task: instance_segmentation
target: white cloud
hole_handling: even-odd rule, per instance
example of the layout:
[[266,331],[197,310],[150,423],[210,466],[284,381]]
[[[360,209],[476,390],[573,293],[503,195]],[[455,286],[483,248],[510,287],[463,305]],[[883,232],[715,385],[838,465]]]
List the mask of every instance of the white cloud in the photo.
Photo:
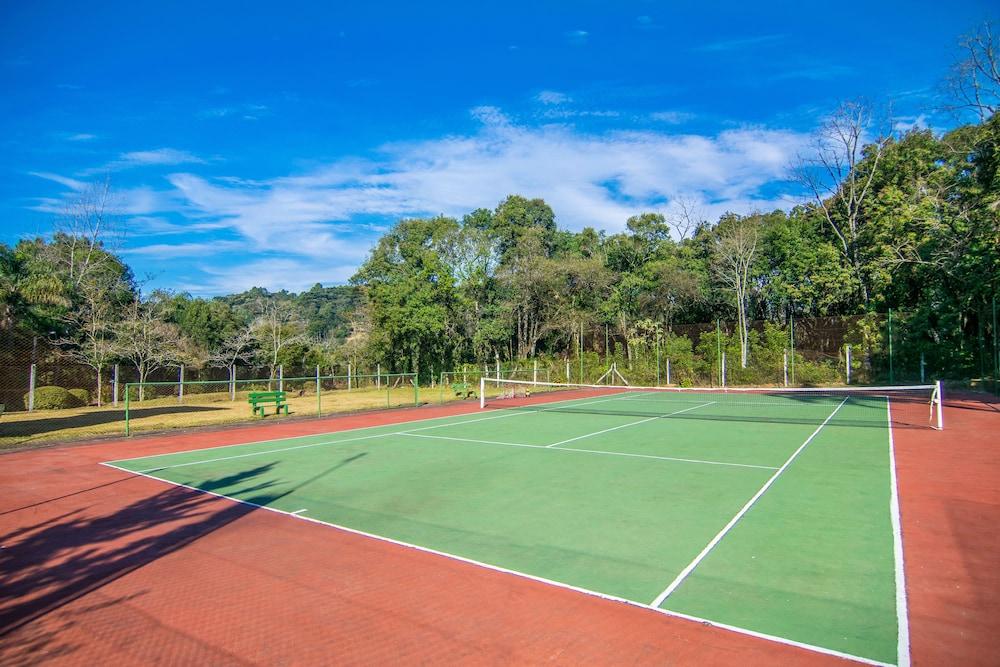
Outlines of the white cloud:
[[589,31],[579,30],[575,30],[569,31],[565,34],[568,42],[572,44],[582,45],[587,43],[589,36]]
[[339,264],[329,261],[307,261],[291,258],[267,258],[225,268],[209,265],[199,267],[204,277],[183,281],[175,287],[179,290],[199,295],[221,295],[241,292],[256,286],[264,286],[273,291],[286,290],[297,292],[307,290],[318,282],[327,285],[345,283],[356,271],[356,264]]
[[662,123],[674,125],[675,124],[681,124],[695,118],[694,114],[686,112],[674,111],[663,111],[659,112],[650,113],[650,119]]
[[170,148],[161,148],[157,149],[121,153],[118,158],[109,162],[102,166],[88,169],[79,173],[83,176],[88,176],[138,167],[153,166],[173,166],[183,164],[205,164],[207,161],[187,151]]
[[86,186],[86,182],[66,177],[50,172],[27,172],[31,175],[58,183],[67,187],[75,191],[82,191]]
[[77,133],[76,134],[72,134],[66,137],[68,141],[80,142],[93,140],[97,138],[96,135],[87,133]]
[[539,102],[546,105],[557,105],[566,103],[571,101],[571,97],[566,94],[560,92],[548,90],[543,90],[536,95],[535,99]]
[[[774,193],[788,177],[787,166],[809,143],[808,135],[781,129],[742,127],[712,135],[684,134],[650,130],[587,133],[566,125],[522,126],[496,107],[478,107],[471,112],[482,126],[474,133],[384,144],[368,158],[346,157],[305,172],[266,180],[250,180],[237,177],[208,178],[191,170],[168,175],[169,189],[134,188],[121,192],[128,214],[140,217],[135,226],[141,235],[222,231],[226,240],[213,242],[211,237],[184,238],[181,245],[154,244],[132,249],[133,254],[149,258],[217,256],[238,251],[245,261],[231,271],[205,261],[203,285],[189,282],[178,287],[200,294],[241,290],[256,284],[274,288],[301,289],[315,283],[343,282],[357,268],[386,225],[404,216],[444,214],[458,217],[478,207],[492,207],[512,192],[544,199],[552,206],[562,227],[577,231],[588,225],[611,232],[622,230],[627,217],[643,211],[673,212],[679,198],[696,205],[709,221],[726,211],[744,212],[790,207],[795,201]],[[124,154],[135,160],[168,160],[163,153],[143,152]],[[42,172],[39,176],[73,187],[81,182]]]
[[705,44],[695,49],[696,51],[709,52],[720,52],[741,50],[772,43],[779,41],[783,39],[783,35],[779,34],[771,34],[744,38],[737,38],[729,40],[723,40]]
[[154,244],[126,249],[124,253],[128,255],[134,255],[160,259],[168,259],[198,257],[208,258],[222,252],[232,251],[245,248],[245,244],[237,241],[211,241],[209,242],[201,242],[174,244]]

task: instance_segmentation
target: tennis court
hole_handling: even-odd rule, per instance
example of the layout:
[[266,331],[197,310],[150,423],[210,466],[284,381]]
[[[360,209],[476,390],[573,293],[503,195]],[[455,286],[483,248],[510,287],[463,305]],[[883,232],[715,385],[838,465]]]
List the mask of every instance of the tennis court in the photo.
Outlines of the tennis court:
[[569,587],[827,652],[883,664],[908,663],[906,618],[891,428],[927,428],[932,388],[850,391],[689,392],[497,382],[478,413],[318,435],[252,443],[110,462],[110,466],[285,513]]

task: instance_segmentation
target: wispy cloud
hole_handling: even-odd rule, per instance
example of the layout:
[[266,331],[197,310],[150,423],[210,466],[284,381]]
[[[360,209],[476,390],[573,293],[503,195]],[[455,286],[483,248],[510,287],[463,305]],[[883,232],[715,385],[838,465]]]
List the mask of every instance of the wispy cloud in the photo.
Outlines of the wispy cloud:
[[589,38],[590,34],[588,31],[577,29],[565,33],[565,37],[570,44],[581,45],[586,44]]
[[203,110],[198,113],[199,117],[207,119],[217,119],[230,117],[245,120],[257,120],[270,113],[270,109],[267,105],[251,103],[228,106],[215,107]]
[[830,80],[854,74],[854,68],[849,66],[829,63],[816,64],[793,67],[776,73],[766,78],[771,82],[799,79],[818,81]]
[[134,247],[126,249],[124,253],[130,255],[143,256],[156,259],[197,258],[208,258],[223,252],[245,249],[245,244],[237,241],[210,241],[208,242],[199,242],[175,244],[153,244],[145,246]]
[[82,191],[86,186],[86,182],[80,180],[74,179],[49,172],[41,172],[33,171],[28,173],[30,175],[55,182],[67,187],[74,191]]
[[535,99],[539,102],[545,105],[555,105],[564,104],[573,100],[568,94],[550,90],[543,90],[536,95]]
[[654,112],[649,115],[650,119],[657,122],[672,125],[681,124],[693,119],[695,115],[691,113],[678,111],[661,111],[659,112]]
[[102,173],[118,171],[131,168],[151,166],[172,166],[184,164],[206,164],[206,160],[186,151],[170,148],[160,148],[158,149],[126,152],[121,154],[118,158],[107,163],[102,166],[84,170],[80,172],[80,176],[91,176]]
[[708,52],[723,52],[741,50],[771,44],[779,41],[783,39],[783,35],[779,34],[771,34],[769,35],[764,35],[711,42],[695,48],[695,51]]
[[97,136],[93,134],[87,133],[74,133],[76,134],[71,134],[66,137],[66,141],[81,142],[91,141],[97,138]]

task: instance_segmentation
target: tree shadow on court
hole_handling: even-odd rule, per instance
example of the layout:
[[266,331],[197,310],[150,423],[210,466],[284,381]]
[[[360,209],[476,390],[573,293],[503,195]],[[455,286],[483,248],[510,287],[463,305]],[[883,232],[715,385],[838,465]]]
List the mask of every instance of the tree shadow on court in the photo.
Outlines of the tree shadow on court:
[[[21,421],[0,421],[0,437],[29,437],[60,430],[82,427],[90,427],[124,421],[124,410],[96,410],[79,414]],[[166,415],[225,410],[226,408],[216,407],[179,405],[148,408],[130,408],[130,419]]]
[[[342,459],[307,479],[290,485],[275,477],[276,461],[198,483],[201,490],[238,496],[242,502],[225,501],[202,491],[174,486],[106,512],[100,512],[109,499],[103,495],[95,505],[83,506],[37,523],[28,523],[0,536],[0,640],[0,664],[34,663],[45,657],[70,653],[76,649],[61,639],[57,628],[94,607],[62,609],[65,605],[191,543],[327,475],[364,457],[365,452]],[[96,604],[118,604],[126,600],[114,599]],[[122,481],[143,479],[127,473]],[[61,496],[76,496],[87,490]],[[31,623],[45,616],[45,622]],[[90,490],[107,487],[99,484]]]
[[[57,636],[48,626],[8,638],[12,632],[80,597],[181,548],[255,510],[253,505],[221,501],[213,496],[181,487],[170,487],[156,494],[138,499],[109,513],[100,513],[101,504],[79,508],[38,523],[25,525],[0,536],[0,573],[4,582],[0,589],[0,657],[0,661],[10,665],[11,652],[26,658],[27,654],[48,655]],[[242,484],[268,474],[273,467],[271,462],[219,480],[209,480],[208,484]],[[248,501],[261,506],[282,495],[268,491],[279,483],[265,479],[254,485]]]

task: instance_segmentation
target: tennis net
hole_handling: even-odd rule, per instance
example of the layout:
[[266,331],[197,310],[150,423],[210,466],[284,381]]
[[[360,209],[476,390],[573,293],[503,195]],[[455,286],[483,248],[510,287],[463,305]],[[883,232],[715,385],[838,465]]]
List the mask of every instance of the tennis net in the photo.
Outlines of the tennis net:
[[591,385],[483,378],[480,383],[480,406],[485,409],[494,408],[559,412],[742,422],[766,422],[811,424],[824,422],[852,426],[885,427],[890,421],[894,427],[943,429],[942,397],[940,384],[870,387],[792,388],[697,388]]

